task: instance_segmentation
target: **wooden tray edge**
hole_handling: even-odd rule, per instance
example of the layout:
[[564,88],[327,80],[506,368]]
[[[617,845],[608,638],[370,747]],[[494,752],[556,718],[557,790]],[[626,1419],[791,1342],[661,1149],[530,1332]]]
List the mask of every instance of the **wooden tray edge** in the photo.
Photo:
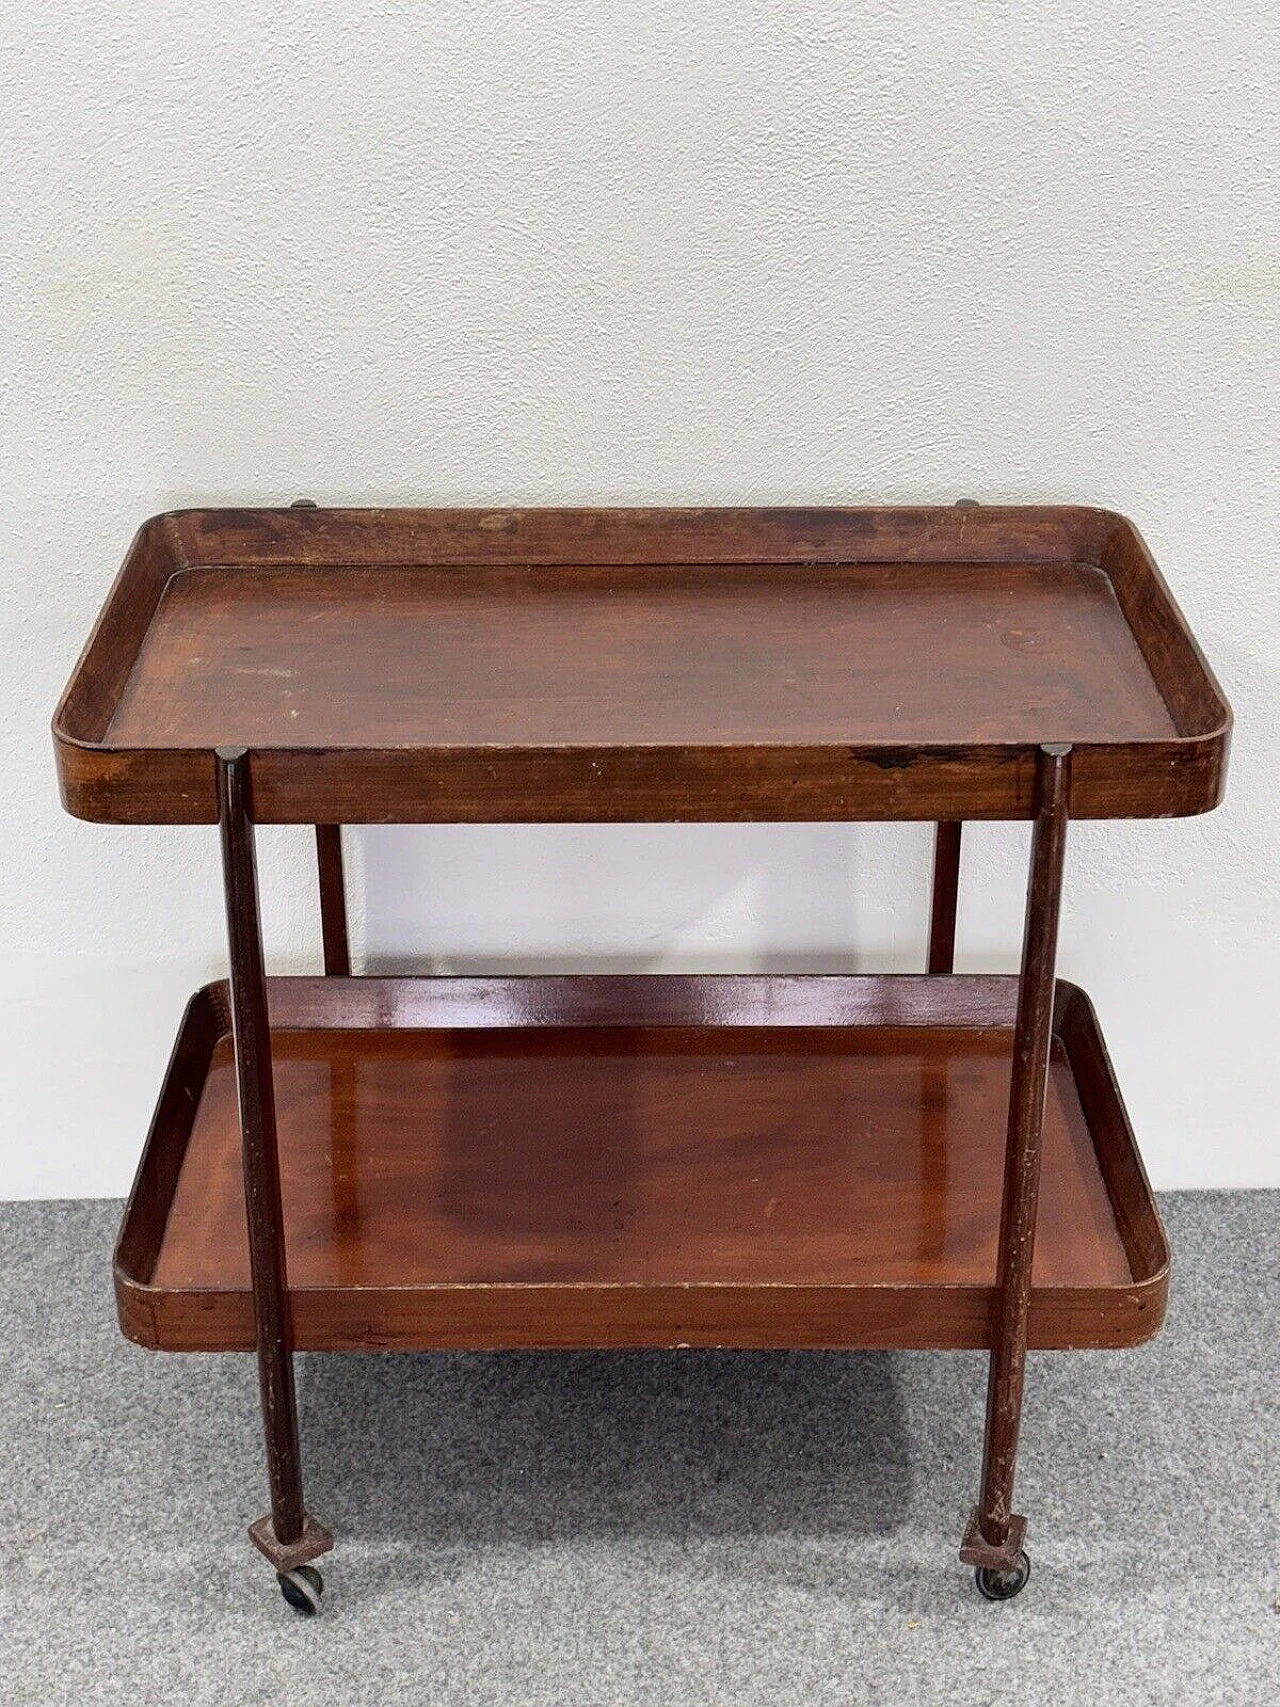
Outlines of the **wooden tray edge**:
[[[302,824],[876,822],[1017,821],[1035,816],[1035,744],[853,748],[833,746],[591,748],[253,749],[254,811],[259,823]],[[200,749],[111,749],[73,740],[55,729],[61,798],[70,815],[92,822],[141,825],[215,823],[217,818],[214,753]],[[1073,746],[1070,814],[1073,819],[1182,818],[1210,812],[1224,796],[1229,731],[1207,737]]]
[[[540,528],[545,561],[565,561],[566,533],[580,557],[598,560],[612,537],[620,561],[647,561],[661,538],[691,561],[763,561],[822,562],[867,560],[894,547],[904,562],[953,553],[966,530],[999,561],[1042,560],[1093,562],[1107,576],[1180,734],[1173,738],[1075,747],[1070,812],[1076,818],[1194,816],[1212,809],[1223,796],[1231,726],[1229,705],[1136,528],[1115,512],[1078,506],[580,510],[186,510],[154,516],[139,530],[53,717],[53,737],[63,806],[74,816],[93,822],[163,824],[217,821],[213,753],[197,748],[115,748],[104,742],[114,705],[165,586],[173,575],[211,561],[268,562],[282,554],[320,561],[350,559],[354,541],[390,528],[438,530],[453,554],[440,561],[536,561]],[[959,745],[443,748],[255,749],[255,813],[262,823],[908,820],[1025,819],[1034,814],[1034,747],[1023,742]],[[646,540],[646,551],[620,549],[634,535]],[[855,535],[837,551],[841,526]],[[726,539],[718,556],[706,541]]]
[[[503,1349],[673,1345],[832,1349],[981,1349],[988,1348],[993,1289],[968,1285],[744,1286],[722,1283],[659,1287],[573,1284],[576,1331],[546,1327],[563,1316],[564,1285],[444,1285],[427,1287],[291,1289],[297,1347],[302,1350],[417,1349]],[[809,995],[846,1000],[858,1012],[881,1011],[880,1024],[1010,1025],[1016,1003],[1017,979],[1003,976],[719,976],[468,979],[271,979],[268,988],[276,1026],[315,1026],[337,1007],[362,1026],[421,1025],[435,1006],[437,1024],[690,1023],[704,1024],[787,1023],[758,1010]],[[249,1290],[157,1288],[150,1281],[211,1053],[229,1029],[226,984],[217,982],[197,992],[186,1009],[122,1223],[113,1263],[118,1316],[124,1336],[154,1350],[251,1350],[255,1342]],[[1078,986],[1058,983],[1054,1024],[1072,1067],[1133,1278],[1119,1287],[1034,1289],[1029,1343],[1040,1350],[1134,1346],[1154,1336],[1165,1318],[1169,1274],[1169,1246],[1090,1002]],[[626,1325],[626,1298],[641,1292],[652,1309],[656,1294],[681,1329],[660,1343],[643,1323]],[[888,1295],[902,1300],[892,1325],[883,1320]],[[807,1012],[791,1023],[823,1024]],[[757,1004],[751,1018],[738,997]]]
[[393,564],[556,566],[682,562],[690,565],[950,560],[1096,563],[1115,514],[1093,506],[970,504],[955,505],[480,507],[199,508],[170,512],[164,519],[173,527],[188,565],[196,567],[234,562],[261,567],[283,558],[321,565],[350,563],[372,555]]
[[[525,1286],[291,1289],[296,1350],[314,1352],[684,1349],[793,1350],[990,1350],[991,1289],[970,1286],[750,1287],[704,1284],[686,1287],[575,1287],[572,1328],[563,1326],[566,1287]],[[1032,1350],[1099,1350],[1132,1348],[1154,1338],[1165,1318],[1167,1287],[1153,1282],[1114,1289],[1036,1288],[1032,1295],[1028,1344]],[[116,1274],[117,1312],[124,1336],[147,1349],[189,1352],[254,1350],[252,1298],[247,1290],[154,1293]],[[644,1295],[645,1308],[629,1326],[625,1308],[628,1291]],[[658,1312],[680,1326],[658,1334],[646,1319]],[[903,1296],[888,1321],[886,1299],[896,1291]]]

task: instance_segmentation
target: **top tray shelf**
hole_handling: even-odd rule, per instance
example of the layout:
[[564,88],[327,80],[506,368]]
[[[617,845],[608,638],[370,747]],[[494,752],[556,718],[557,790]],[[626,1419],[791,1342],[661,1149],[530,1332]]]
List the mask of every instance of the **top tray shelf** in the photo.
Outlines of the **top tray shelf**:
[[388,510],[189,511],[156,517],[141,528],[54,718],[63,801],[76,816],[107,822],[209,822],[217,818],[213,748],[241,744],[253,750],[254,815],[262,822],[366,822],[1021,818],[1033,814],[1036,746],[1071,741],[1073,817],[1178,816],[1207,810],[1221,798],[1230,726],[1229,708],[1138,533],[1123,517],[1087,508],[490,511]]

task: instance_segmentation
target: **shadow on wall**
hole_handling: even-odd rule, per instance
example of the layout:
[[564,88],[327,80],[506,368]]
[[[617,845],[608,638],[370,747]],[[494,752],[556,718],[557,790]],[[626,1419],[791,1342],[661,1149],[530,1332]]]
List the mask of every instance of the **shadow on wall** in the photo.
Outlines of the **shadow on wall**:
[[921,825],[658,825],[367,827],[350,833],[360,837],[366,905],[367,970],[387,974],[420,971],[483,973],[698,971],[869,971],[920,968],[924,960],[932,833]]

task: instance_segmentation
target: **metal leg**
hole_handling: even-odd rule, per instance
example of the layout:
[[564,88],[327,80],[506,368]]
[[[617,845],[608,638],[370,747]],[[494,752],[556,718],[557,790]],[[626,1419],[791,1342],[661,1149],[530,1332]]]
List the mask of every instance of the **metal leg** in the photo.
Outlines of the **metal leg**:
[[258,900],[249,756],[245,748],[221,748],[216,755],[230,966],[233,1030],[243,1150],[243,1164],[261,1397],[272,1512],[250,1528],[250,1537],[279,1572],[289,1572],[327,1551],[333,1545],[329,1534],[305,1513],[292,1359],[293,1344],[287,1281],[269,1025]]
[[936,825],[930,934],[927,969],[930,974],[953,972],[961,842],[963,826],[961,822],[941,822]]
[[339,825],[316,825],[316,837],[325,974],[329,976],[350,976],[350,960],[341,829]]
[[[960,1559],[979,1568],[979,1587],[986,1573],[1018,1573],[1026,1520],[1011,1510],[1022,1406],[1043,1123],[1051,1042],[1056,949],[1068,813],[1069,745],[1042,746],[1038,756],[1038,805],[1033,838],[1013,1057],[980,1499],[965,1533]],[[999,1586],[992,1599],[1018,1590]]]

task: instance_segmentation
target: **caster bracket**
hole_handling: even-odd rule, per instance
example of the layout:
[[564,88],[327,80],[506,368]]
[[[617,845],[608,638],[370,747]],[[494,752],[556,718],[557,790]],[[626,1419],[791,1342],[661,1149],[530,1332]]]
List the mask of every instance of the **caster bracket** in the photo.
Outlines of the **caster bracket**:
[[253,1543],[279,1573],[286,1574],[330,1551],[333,1545],[333,1538],[325,1528],[308,1515],[305,1519],[302,1534],[295,1542],[284,1544],[277,1540],[271,1516],[268,1514],[249,1527],[248,1535]]
[[1025,1516],[1011,1515],[1005,1539],[1000,1543],[992,1543],[982,1533],[978,1512],[975,1508],[966,1527],[959,1554],[961,1562],[979,1569],[1009,1571],[1017,1568],[1019,1557],[1023,1550],[1027,1526]]

